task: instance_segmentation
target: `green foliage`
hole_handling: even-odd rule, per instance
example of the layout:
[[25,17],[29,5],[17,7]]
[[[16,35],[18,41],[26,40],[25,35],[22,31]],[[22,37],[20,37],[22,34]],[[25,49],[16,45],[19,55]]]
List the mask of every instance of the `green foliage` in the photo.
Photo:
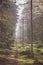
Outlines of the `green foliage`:
[[0,17],[0,47],[4,48],[8,48],[8,50],[11,46],[11,43],[15,42],[14,41],[13,36],[13,32],[12,21],[11,20],[13,19],[11,18],[12,16],[10,8],[11,6],[10,2],[11,4],[10,0],[4,0],[3,3],[4,4],[0,4],[3,6],[3,10],[1,6],[1,9],[3,11],[0,11],[1,16]]

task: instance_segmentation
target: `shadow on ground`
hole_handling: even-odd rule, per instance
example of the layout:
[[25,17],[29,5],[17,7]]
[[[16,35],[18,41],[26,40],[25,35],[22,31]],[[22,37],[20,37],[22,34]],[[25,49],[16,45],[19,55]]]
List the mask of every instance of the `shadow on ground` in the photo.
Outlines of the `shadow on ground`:
[[24,63],[19,61],[15,59],[16,60],[9,60],[4,58],[0,58],[0,65],[43,65],[43,62],[36,61],[35,60],[33,64],[28,63]]

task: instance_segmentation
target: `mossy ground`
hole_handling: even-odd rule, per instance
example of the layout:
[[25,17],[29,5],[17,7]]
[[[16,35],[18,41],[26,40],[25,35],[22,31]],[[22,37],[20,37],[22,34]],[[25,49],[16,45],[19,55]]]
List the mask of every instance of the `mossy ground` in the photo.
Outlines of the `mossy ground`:
[[[15,59],[18,61],[19,65],[35,65],[35,62],[37,58],[37,62],[42,63],[43,63],[43,55],[42,55],[39,53],[43,52],[43,48],[38,49],[39,48],[33,47],[34,54],[34,58],[31,58],[26,55],[22,55],[18,54],[18,58]],[[15,57],[14,59],[15,55],[16,47],[14,47],[10,53],[10,56],[6,59],[9,61],[5,64],[8,65],[14,65]],[[30,49],[30,46],[26,46],[22,47],[23,46],[17,48],[19,54],[20,53],[23,51],[27,51],[25,50]],[[0,54],[0,61],[2,57],[3,59],[5,56],[6,55],[1,55],[1,52]],[[7,48],[6,50],[4,49],[0,49],[0,51],[4,50],[3,51],[9,50]],[[37,49],[40,50],[41,52],[37,52]],[[37,64],[37,63],[36,62],[36,64]],[[39,65],[39,64],[38,63],[38,65]]]

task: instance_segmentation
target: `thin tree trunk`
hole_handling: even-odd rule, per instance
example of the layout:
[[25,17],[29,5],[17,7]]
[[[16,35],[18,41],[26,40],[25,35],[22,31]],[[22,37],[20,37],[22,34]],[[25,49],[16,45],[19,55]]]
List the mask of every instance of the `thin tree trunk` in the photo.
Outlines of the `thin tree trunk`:
[[24,47],[24,20],[23,18],[23,22],[22,33],[22,43]]
[[33,58],[33,29],[32,18],[32,0],[31,1],[31,55]]

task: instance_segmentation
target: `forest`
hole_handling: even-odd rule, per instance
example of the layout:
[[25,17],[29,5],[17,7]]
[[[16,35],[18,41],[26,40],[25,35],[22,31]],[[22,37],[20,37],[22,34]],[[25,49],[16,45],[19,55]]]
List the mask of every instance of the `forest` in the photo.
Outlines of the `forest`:
[[0,65],[43,65],[43,0],[0,0]]

